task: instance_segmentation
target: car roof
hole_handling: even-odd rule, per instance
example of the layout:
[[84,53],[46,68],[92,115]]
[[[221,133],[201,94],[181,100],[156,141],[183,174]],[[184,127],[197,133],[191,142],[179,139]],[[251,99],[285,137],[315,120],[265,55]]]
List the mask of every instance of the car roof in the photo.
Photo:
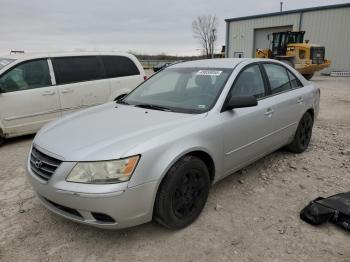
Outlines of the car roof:
[[203,68],[222,68],[233,69],[239,64],[243,62],[247,64],[257,62],[271,62],[283,64],[283,63],[277,60],[260,58],[217,58],[219,59],[214,59],[196,60],[187,62],[183,62],[177,63],[168,67],[169,68],[184,68],[188,67]]
[[233,68],[240,63],[244,61],[250,60],[254,60],[255,59],[243,58],[220,58],[218,59],[213,59],[197,60],[185,62],[178,63],[168,67],[169,68],[178,68],[189,67],[210,68]]
[[68,52],[43,52],[23,53],[2,54],[0,54],[1,59],[2,58],[9,59],[33,59],[47,57],[61,57],[80,56],[108,55],[127,56],[133,56],[127,53],[126,53],[110,51],[99,51],[101,52],[93,51],[70,51]]

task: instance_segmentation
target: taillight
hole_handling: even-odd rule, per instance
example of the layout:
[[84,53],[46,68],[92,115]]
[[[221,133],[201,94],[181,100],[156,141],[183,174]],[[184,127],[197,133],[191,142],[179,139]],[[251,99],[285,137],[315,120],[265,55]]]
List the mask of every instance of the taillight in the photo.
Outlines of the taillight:
[[148,76],[145,75],[144,77],[144,81],[148,79]]

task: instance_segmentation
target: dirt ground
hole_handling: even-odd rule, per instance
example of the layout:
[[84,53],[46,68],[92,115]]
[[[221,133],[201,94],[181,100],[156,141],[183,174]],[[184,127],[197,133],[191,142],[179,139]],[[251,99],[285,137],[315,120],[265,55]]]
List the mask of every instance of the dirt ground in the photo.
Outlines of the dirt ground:
[[299,211],[311,200],[319,196],[328,196],[336,193],[350,191],[350,78],[337,78],[317,77],[314,81],[321,89],[321,111],[315,126],[311,145],[305,154],[296,155],[281,150],[270,155],[213,186],[210,193],[209,201],[199,219],[192,225],[180,231],[170,231],[155,223],[151,223],[120,231],[107,231],[77,224],[66,220],[51,213],[40,205],[26,179],[24,164],[33,136],[10,140],[7,144],[0,148],[0,261],[170,261],[350,261],[349,233],[330,224],[318,227],[313,227],[299,220]]

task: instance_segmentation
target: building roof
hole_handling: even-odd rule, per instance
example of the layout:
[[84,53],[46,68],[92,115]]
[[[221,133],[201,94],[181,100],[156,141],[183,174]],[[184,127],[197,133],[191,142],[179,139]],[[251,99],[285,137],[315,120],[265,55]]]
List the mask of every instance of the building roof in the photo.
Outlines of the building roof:
[[269,13],[256,15],[241,17],[240,17],[225,19],[226,22],[230,22],[237,21],[253,19],[258,18],[268,17],[275,16],[292,14],[297,13],[302,13],[306,12],[322,10],[333,9],[339,8],[350,7],[350,3],[346,3],[344,4],[340,4],[332,5],[322,6],[307,8],[278,12]]

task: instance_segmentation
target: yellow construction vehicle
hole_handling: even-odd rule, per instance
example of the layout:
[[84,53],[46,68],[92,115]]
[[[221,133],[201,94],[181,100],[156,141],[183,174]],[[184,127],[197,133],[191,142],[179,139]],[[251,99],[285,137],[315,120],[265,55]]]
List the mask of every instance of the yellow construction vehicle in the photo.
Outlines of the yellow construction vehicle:
[[272,48],[266,49],[256,49],[256,58],[269,58],[279,60],[284,62],[289,65],[293,67],[303,75],[306,79],[310,80],[313,76],[315,72],[323,69],[330,66],[331,62],[330,60],[325,59],[325,47],[320,46],[308,43],[310,41],[304,41],[304,37],[305,31],[287,31],[283,32],[279,32],[273,33]]

